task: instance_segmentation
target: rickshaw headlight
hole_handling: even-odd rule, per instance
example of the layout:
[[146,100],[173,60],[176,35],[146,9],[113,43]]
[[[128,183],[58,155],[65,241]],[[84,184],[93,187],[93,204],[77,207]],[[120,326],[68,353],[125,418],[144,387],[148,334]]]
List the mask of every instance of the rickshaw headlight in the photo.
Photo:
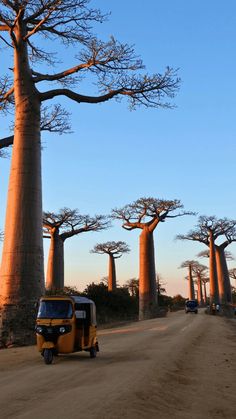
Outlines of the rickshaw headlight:
[[65,327],[60,327],[59,331],[61,334],[65,333],[66,330]]
[[37,326],[36,328],[36,332],[40,334],[42,334],[43,330],[44,329],[40,326]]

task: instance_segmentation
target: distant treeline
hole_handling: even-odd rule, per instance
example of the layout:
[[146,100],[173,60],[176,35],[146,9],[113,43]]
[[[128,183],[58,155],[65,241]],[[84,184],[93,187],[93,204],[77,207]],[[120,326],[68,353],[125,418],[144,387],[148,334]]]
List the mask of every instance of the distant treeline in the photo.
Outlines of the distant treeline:
[[[95,302],[97,310],[97,320],[99,325],[122,321],[133,321],[138,320],[139,308],[139,298],[138,293],[131,295],[127,286],[120,287],[113,291],[108,291],[108,286],[102,282],[98,283],[100,284],[90,283],[81,294],[75,287],[63,287],[65,288],[56,294],[76,295],[85,296],[91,299]],[[159,315],[164,316],[169,311],[175,311],[183,308],[185,303],[186,299],[180,295],[172,297],[161,294],[158,298]],[[53,292],[46,292],[49,294]]]

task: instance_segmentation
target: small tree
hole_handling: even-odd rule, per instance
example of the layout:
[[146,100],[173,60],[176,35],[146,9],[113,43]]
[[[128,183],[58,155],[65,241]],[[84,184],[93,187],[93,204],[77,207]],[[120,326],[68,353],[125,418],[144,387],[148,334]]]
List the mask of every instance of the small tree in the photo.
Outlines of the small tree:
[[157,311],[156,275],[155,270],[154,244],[153,233],[158,224],[165,221],[169,218],[174,218],[192,213],[182,211],[183,206],[179,200],[166,200],[151,198],[141,198],[134,202],[120,209],[115,209],[111,212],[113,218],[122,220],[123,224],[122,227],[127,230],[141,229],[142,231],[140,235],[140,258],[139,281],[139,319],[141,320],[150,318],[156,315]]
[[63,208],[58,213],[44,212],[43,218],[44,236],[46,238],[50,238],[50,247],[48,261],[46,285],[46,290],[52,290],[63,289],[64,285],[64,243],[67,239],[79,234],[91,231],[100,231],[108,227],[109,224],[106,217],[102,215],[96,215],[95,217],[91,217],[88,215],[80,215],[77,209],[73,210],[67,208]]
[[156,279],[157,295],[157,301],[159,306],[160,302],[161,296],[163,293],[166,293],[165,285],[166,285],[162,280],[162,278],[160,274],[158,273],[156,273]]
[[111,242],[101,243],[96,245],[91,251],[91,253],[104,254],[104,253],[108,255],[109,256],[108,283],[108,291],[114,291],[116,288],[116,274],[115,259],[120,258],[124,253],[128,253],[130,250],[129,246],[124,242],[122,241],[114,242],[116,241],[109,241]]
[[139,296],[139,279],[137,278],[132,278],[127,281],[126,280],[125,287],[128,289],[131,296],[134,297],[138,298]]

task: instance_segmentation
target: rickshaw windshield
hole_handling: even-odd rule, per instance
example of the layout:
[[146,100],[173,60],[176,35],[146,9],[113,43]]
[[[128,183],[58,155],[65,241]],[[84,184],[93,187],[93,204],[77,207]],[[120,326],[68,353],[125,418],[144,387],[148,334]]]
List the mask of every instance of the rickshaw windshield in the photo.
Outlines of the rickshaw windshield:
[[41,318],[58,319],[72,318],[73,311],[72,308],[72,303],[69,301],[63,300],[65,301],[57,300],[42,300],[40,303],[37,318]]

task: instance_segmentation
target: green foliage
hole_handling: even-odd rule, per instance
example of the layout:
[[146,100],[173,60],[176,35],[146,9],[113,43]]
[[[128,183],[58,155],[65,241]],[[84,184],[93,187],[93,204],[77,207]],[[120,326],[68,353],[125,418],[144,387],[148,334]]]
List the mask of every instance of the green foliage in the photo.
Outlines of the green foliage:
[[178,294],[172,298],[172,310],[178,310],[184,308],[185,304],[186,298],[183,297],[179,294]]
[[47,290],[45,291],[45,295],[49,295],[47,296],[54,295],[81,295],[81,294],[77,289],[74,285],[74,287],[67,286],[61,289]]
[[95,303],[97,308],[97,313],[98,323],[107,323],[115,321],[126,320],[136,320],[138,316],[138,299],[130,295],[128,289],[124,287],[118,288],[114,291],[108,291],[108,286],[101,282],[98,284],[93,283],[88,285],[84,291],[85,296],[92,299]]

